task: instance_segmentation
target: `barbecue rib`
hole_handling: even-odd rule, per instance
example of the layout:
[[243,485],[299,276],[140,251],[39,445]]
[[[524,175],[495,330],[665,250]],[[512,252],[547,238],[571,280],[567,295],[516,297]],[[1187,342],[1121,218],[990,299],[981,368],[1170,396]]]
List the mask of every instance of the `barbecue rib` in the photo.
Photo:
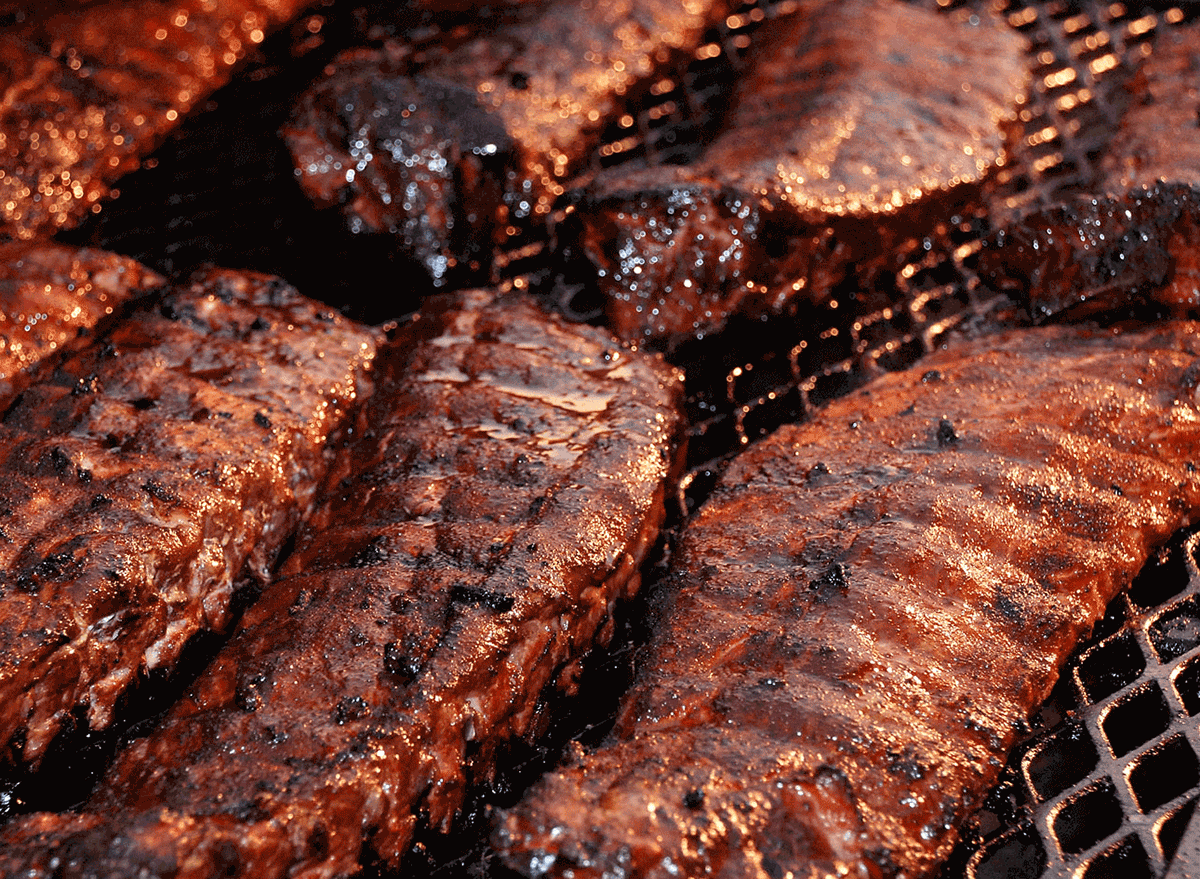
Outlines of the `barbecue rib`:
[[1177,183],[1161,183],[1148,188],[1136,188],[1121,196],[1082,196],[1052,207],[1031,212],[1006,226],[986,242],[978,261],[978,273],[987,283],[1023,302],[1035,320],[1042,321],[1061,315],[1080,317],[1092,313],[1152,304],[1179,317],[1200,317],[1200,266],[1195,245],[1200,236],[1200,187]]
[[230,79],[232,68],[269,32],[295,16],[308,2],[297,0],[109,0],[51,13],[43,9],[0,36],[0,207],[0,236],[26,239],[74,226],[106,197],[113,182],[136,167],[189,110]]
[[533,221],[543,224],[566,179],[580,171],[599,142],[601,133],[665,69],[692,55],[708,29],[723,20],[729,4],[723,0],[615,0],[581,3],[562,1],[533,5],[523,18],[463,44],[414,76],[386,50],[351,52],[300,101],[294,120],[284,131],[305,191],[320,207],[342,206],[352,233],[380,233],[417,259],[437,285],[487,264],[494,245]]
[[394,864],[406,848],[419,812],[444,828],[462,803],[465,786],[490,774],[493,755],[508,740],[538,731],[541,692],[558,676],[559,687],[573,687],[572,667],[609,630],[613,603],[637,587],[640,566],[656,539],[682,430],[679,377],[655,359],[619,348],[602,332],[548,318],[524,299],[471,290],[436,302],[386,350],[377,363],[377,389],[360,421],[360,439],[341,456],[329,493],[297,540],[297,550],[214,663],[156,731],[124,752],[81,815],[34,814],[14,822],[0,838],[0,874],[8,876],[328,876],[349,874],[359,862],[366,839],[376,855]]
[[15,243],[0,244],[0,406],[6,403],[31,380],[30,368],[50,357],[81,344],[122,309],[124,303],[166,282],[156,273],[128,258],[100,251],[44,243]]
[[523,802],[504,815],[495,838],[509,865],[531,876],[928,876],[952,846],[959,824],[993,784],[1018,727],[1048,694],[1063,660],[1153,551],[1200,508],[1199,323],[1167,323],[1145,330],[1038,328],[981,338],[936,354],[909,372],[886,375],[826,408],[817,421],[782,429],[735,459],[714,494],[683,534],[674,572],[656,595],[657,627],[609,742],[540,781]]
[[135,314],[25,389],[0,422],[0,742],[7,758],[36,764],[53,736],[84,708],[91,729],[106,727],[116,700],[146,669],[169,668],[191,635],[225,625],[235,581],[244,568],[261,579],[312,500],[327,466],[326,437],[342,422],[374,351],[374,337],[273,279],[213,270],[166,296],[156,308]]
[[719,330],[733,313],[776,313],[800,295],[818,302],[852,271],[869,281],[873,271],[898,268],[902,243],[926,236],[974,201],[981,179],[1004,160],[1005,122],[1012,119],[1027,90],[1024,40],[1000,22],[974,17],[975,25],[889,0],[801,3],[798,11],[764,27],[736,84],[732,109],[723,132],[691,166],[617,167],[574,196],[576,210],[556,232],[563,250],[593,266],[611,326],[625,339],[667,346]]

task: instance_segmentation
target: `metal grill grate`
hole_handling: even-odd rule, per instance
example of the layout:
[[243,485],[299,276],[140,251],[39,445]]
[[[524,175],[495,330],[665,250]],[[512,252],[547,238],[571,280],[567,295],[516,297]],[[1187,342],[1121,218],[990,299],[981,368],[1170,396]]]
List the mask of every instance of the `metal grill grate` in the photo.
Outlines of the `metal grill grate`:
[[1014,755],[1003,782],[977,820],[971,837],[960,849],[958,866],[947,874],[977,879],[1008,877],[1161,877],[1175,852],[1200,794],[1200,568],[1197,564],[1200,534],[1195,531],[1177,538],[1111,606],[1097,637],[1074,657],[1055,694],[1038,716],[1043,728]]

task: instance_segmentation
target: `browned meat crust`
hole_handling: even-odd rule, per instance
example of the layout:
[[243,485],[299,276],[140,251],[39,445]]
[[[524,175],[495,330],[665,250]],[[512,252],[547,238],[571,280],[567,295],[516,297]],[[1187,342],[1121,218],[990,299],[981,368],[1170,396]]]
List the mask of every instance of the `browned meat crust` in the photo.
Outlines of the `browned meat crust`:
[[51,739],[77,708],[86,708],[89,726],[105,728],[116,700],[146,669],[169,668],[192,634],[225,626],[235,580],[244,567],[261,579],[312,499],[327,467],[326,439],[342,420],[375,349],[373,336],[265,276],[212,271],[164,297],[157,309],[140,312],[27,388],[0,423],[0,698],[0,740],[7,758],[36,764]]
[[0,245],[0,401],[7,402],[30,381],[30,368],[47,358],[61,354],[66,348],[80,345],[122,309],[125,302],[164,283],[164,279],[131,259],[97,250],[72,248],[43,242],[38,244],[14,243]]
[[1200,325],[1180,322],[1129,332],[1047,327],[980,339],[930,357],[917,371],[888,375],[828,407],[817,421],[781,430],[738,457],[683,536],[674,576],[657,596],[658,625],[610,742],[542,780],[524,802],[503,816],[496,839],[510,865],[530,876],[724,877],[927,876],[949,851],[961,821],[995,781],[1018,724],[1046,697],[1064,659],[1154,549],[1200,509],[1200,412],[1196,395]]
[[1151,56],[1143,64],[1130,86],[1131,104],[1100,162],[1104,188],[1110,192],[1123,192],[1135,186],[1152,186],[1161,180],[1200,186],[1200,135],[1197,130],[1200,107],[1200,22],[1173,28],[1161,28]]
[[610,323],[622,338],[668,345],[720,329],[732,313],[776,312],[799,295],[821,301],[846,274],[892,267],[901,243],[922,237],[973,201],[982,178],[1005,159],[1003,122],[1012,119],[1027,89],[1024,39],[985,15],[975,26],[891,0],[803,3],[797,13],[764,26],[762,42],[752,48],[734,94],[732,111],[723,132],[692,166],[615,169],[577,197],[575,215],[558,229],[559,242],[595,266]]
[[978,260],[979,273],[985,281],[1024,303],[1035,320],[1041,321],[1060,315],[1079,317],[1095,312],[1116,310],[1149,304],[1180,317],[1200,317],[1200,265],[1195,244],[1200,238],[1200,188],[1176,183],[1137,188],[1121,196],[1084,196],[1050,208],[1034,211],[1013,222],[986,242]]
[[187,111],[229,80],[233,67],[272,30],[299,13],[308,0],[113,0],[65,10],[57,3],[58,14],[38,15],[0,35],[0,222],[0,236],[25,239],[74,226],[105,198],[113,182],[135,168]]
[[321,206],[342,205],[352,232],[395,235],[440,285],[459,267],[477,269],[490,258],[492,245],[532,222],[544,223],[564,181],[579,171],[597,145],[602,131],[666,68],[689,57],[708,29],[722,20],[730,4],[724,0],[619,0],[583,3],[564,1],[534,5],[524,18],[463,44],[413,77],[385,51],[351,53],[300,101],[294,122],[284,130],[305,191]]
[[653,358],[620,349],[602,332],[549,319],[526,301],[475,291],[444,298],[400,336],[379,362],[377,390],[359,424],[365,429],[331,477],[332,490],[302,533],[285,573],[248,613],[232,641],[158,730],[123,754],[81,816],[31,815],[12,824],[0,842],[0,874],[32,876],[328,876],[349,874],[368,847],[392,864],[404,853],[419,812],[444,829],[462,802],[465,786],[490,774],[493,754],[508,740],[538,731],[540,695],[552,681],[571,689],[573,664],[608,633],[613,604],[636,588],[641,564],[657,537],[682,427],[679,376]]

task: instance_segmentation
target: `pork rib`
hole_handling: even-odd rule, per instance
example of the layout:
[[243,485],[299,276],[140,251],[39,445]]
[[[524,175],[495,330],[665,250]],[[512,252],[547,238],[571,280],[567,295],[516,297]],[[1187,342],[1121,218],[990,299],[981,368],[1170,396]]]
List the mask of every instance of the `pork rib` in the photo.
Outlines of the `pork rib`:
[[126,750],[80,815],[33,814],[13,823],[0,840],[0,875],[39,876],[336,876],[353,872],[367,848],[393,865],[405,851],[419,814],[446,828],[470,783],[490,775],[493,755],[506,741],[538,732],[540,696],[550,683],[573,687],[572,665],[608,632],[613,604],[638,586],[640,566],[656,539],[682,430],[679,376],[653,358],[623,350],[598,331],[548,318],[525,300],[476,291],[440,299],[378,361],[377,390],[360,422],[360,440],[344,453],[328,494],[300,536],[285,573],[248,612],[233,639],[159,729]]
[[817,421],[782,429],[737,458],[683,535],[674,574],[656,595],[656,630],[610,741],[546,777],[500,823],[495,839],[509,865],[529,876],[725,877],[928,876],[951,849],[959,825],[995,782],[1017,728],[1045,698],[1068,654],[1159,545],[1200,511],[1200,414],[1197,388],[1200,324],[1179,322],[1130,331],[1046,327],[984,338],[941,352],[907,373],[887,375],[825,409]]
[[904,242],[921,238],[977,200],[979,182],[1005,159],[1006,122],[1013,120],[1028,87],[1024,39],[985,14],[972,24],[889,0],[797,3],[798,11],[765,25],[734,88],[731,110],[719,136],[688,166],[618,166],[572,197],[577,210],[555,232],[561,246],[593,268],[611,327],[623,338],[665,347],[719,330],[733,313],[774,314],[798,297],[821,301],[854,270],[869,280],[872,272],[891,268]]
[[225,626],[236,579],[243,568],[264,579],[280,548],[310,505],[327,466],[326,437],[341,424],[374,351],[374,336],[271,278],[213,270],[170,293],[155,308],[137,313],[26,389],[0,422],[0,720],[0,739],[7,757],[35,765],[57,731],[82,707],[92,728],[105,728],[117,698],[147,669],[170,666],[192,634]]
[[42,4],[28,20],[0,35],[0,172],[0,236],[28,239],[73,226],[99,206],[115,180],[135,169],[191,108],[230,80],[234,67],[270,32],[301,12],[307,0],[111,0],[64,10],[62,4]]

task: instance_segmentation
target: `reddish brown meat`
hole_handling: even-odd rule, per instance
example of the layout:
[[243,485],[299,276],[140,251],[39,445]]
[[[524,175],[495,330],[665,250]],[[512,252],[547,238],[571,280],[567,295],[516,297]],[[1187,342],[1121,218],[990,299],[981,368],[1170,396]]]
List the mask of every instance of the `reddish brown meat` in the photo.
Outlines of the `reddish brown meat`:
[[1162,27],[1153,46],[1153,54],[1143,64],[1128,89],[1133,101],[1100,161],[1103,189],[1111,193],[1122,193],[1136,186],[1152,186],[1161,180],[1200,186],[1200,48],[1200,22],[1173,28]]
[[76,249],[44,242],[35,244],[15,243],[0,245],[0,401],[9,401],[30,379],[30,368],[47,358],[84,343],[102,325],[117,315],[128,300],[164,283],[163,277],[125,257],[94,250]]
[[1035,320],[1042,321],[1061,315],[1080,317],[1091,313],[1143,306],[1148,302],[1178,317],[1200,317],[1200,265],[1195,244],[1200,237],[1200,188],[1185,184],[1157,184],[1148,188],[1136,188],[1121,196],[1081,196],[1064,203],[1030,213],[1002,229],[986,243],[977,263],[982,279],[1024,303]]
[[819,302],[852,271],[868,279],[881,268],[897,269],[901,244],[922,238],[974,201],[980,180],[1005,160],[1003,123],[1013,118],[1028,88],[1023,39],[1001,22],[973,15],[972,24],[889,0],[801,3],[798,12],[764,25],[735,86],[733,108],[722,133],[694,164],[683,167],[616,168],[576,197],[577,211],[557,232],[561,245],[582,255],[595,268],[611,325],[623,338],[667,346],[721,329],[730,315],[778,312],[799,295]]
[[308,6],[306,0],[112,0],[108,2],[81,4],[79,9],[38,9],[23,22],[0,35],[0,205],[0,236],[25,239],[76,225],[90,211],[98,211],[113,182],[135,168],[188,111],[229,80],[233,67],[270,32]]
[[414,76],[386,50],[351,53],[301,100],[294,121],[285,132],[304,189],[319,206],[342,206],[351,232],[391,235],[425,267],[435,284],[445,284],[459,265],[477,270],[490,259],[492,246],[532,222],[544,223],[566,179],[580,171],[598,144],[602,132],[663,70],[690,57],[709,28],[723,20],[730,4],[724,0],[608,0],[604,2],[562,0],[532,5],[522,18],[463,44]]
[[36,765],[48,743],[79,708],[93,729],[107,727],[116,700],[147,669],[169,668],[193,633],[224,627],[239,573],[265,578],[279,550],[311,503],[327,464],[325,442],[352,401],[375,348],[373,336],[308,300],[275,279],[213,270],[167,296],[155,310],[139,312],[27,388],[0,422],[0,739],[5,757]]
[[833,403],[814,422],[782,429],[737,458],[683,536],[673,574],[657,594],[655,633],[609,742],[541,780],[523,802],[503,816],[496,839],[509,865],[530,876],[725,877],[928,876],[952,847],[958,826],[994,783],[1017,728],[1046,697],[1065,658],[1160,543],[1200,512],[1199,324],[1179,322],[1126,332],[1047,327],[982,338],[937,354],[910,372],[888,375]]
[[35,815],[16,821],[0,839],[0,875],[39,876],[275,877],[348,875],[369,849],[393,865],[404,852],[419,814],[445,829],[461,804],[467,785],[491,774],[493,754],[509,740],[538,732],[540,696],[552,682],[571,690],[574,664],[609,631],[613,604],[637,588],[640,567],[657,537],[682,427],[679,376],[654,359],[618,348],[604,333],[550,319],[522,299],[471,291],[433,304],[380,358],[377,391],[361,419],[360,441],[347,449],[328,495],[299,538],[284,579],[271,586],[210,669],[156,731],[124,753],[81,815]]

